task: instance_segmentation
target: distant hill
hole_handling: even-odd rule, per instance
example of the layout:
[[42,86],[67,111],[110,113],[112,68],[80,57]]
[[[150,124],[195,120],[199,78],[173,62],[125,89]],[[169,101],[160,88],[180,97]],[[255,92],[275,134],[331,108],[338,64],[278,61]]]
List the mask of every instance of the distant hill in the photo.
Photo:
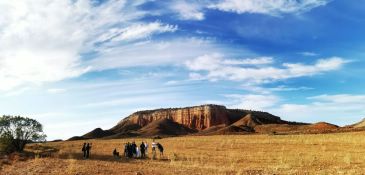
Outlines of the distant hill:
[[107,130],[102,130],[101,128],[97,128],[93,130],[88,133],[87,133],[81,137],[86,138],[91,138],[89,139],[97,138],[101,138],[113,135],[115,134],[114,132]]
[[188,134],[197,132],[197,130],[192,129],[176,122],[170,119],[164,118],[153,121],[139,130],[139,133],[144,136],[166,135],[186,135]]
[[87,139],[95,139],[95,138],[110,139],[132,137],[172,136],[187,135],[191,134],[198,135],[235,134],[265,133],[278,132],[324,132],[337,130],[338,126],[322,122],[323,123],[312,124],[293,122],[283,120],[279,117],[266,112],[238,109],[227,109],[225,106],[209,104],[207,105],[179,108],[170,108],[139,111],[134,113],[123,119],[113,127],[107,130],[102,130],[100,127],[82,136],[70,138],[70,140]]
[[359,122],[349,126],[347,127],[357,128],[361,128],[365,127],[365,118]]

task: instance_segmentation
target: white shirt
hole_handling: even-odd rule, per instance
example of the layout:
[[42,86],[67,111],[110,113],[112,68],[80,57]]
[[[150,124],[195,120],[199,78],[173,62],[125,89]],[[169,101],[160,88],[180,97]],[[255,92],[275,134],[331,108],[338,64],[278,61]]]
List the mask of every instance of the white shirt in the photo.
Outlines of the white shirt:
[[139,157],[140,157],[140,151],[138,147],[136,149],[136,156]]

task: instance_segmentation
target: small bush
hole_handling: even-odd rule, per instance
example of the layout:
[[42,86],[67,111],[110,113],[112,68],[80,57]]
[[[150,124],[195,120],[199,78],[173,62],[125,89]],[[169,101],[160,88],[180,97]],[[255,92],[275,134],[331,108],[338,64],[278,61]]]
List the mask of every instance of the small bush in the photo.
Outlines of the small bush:
[[12,145],[13,139],[9,136],[1,136],[0,139],[0,152],[3,153],[10,153],[15,151],[15,149]]

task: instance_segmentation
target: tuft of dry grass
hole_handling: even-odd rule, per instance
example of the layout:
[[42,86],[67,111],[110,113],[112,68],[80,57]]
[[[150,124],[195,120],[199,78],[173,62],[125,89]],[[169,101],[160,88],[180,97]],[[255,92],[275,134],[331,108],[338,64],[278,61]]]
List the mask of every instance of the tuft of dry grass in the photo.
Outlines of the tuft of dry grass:
[[[365,132],[355,132],[351,133],[320,134],[312,135],[232,135],[210,136],[194,136],[167,138],[158,140],[166,149],[163,157],[157,156],[157,160],[147,159],[125,159],[115,160],[111,154],[115,147],[122,154],[124,143],[134,141],[138,144],[145,140],[150,144],[152,140],[139,138],[133,139],[99,140],[86,140],[93,143],[90,160],[82,160],[81,148],[84,141],[74,141],[47,143],[42,145],[60,150],[57,154],[49,158],[37,158],[32,160],[15,162],[10,165],[4,165],[1,174],[81,174],[140,174],[144,175],[151,174],[227,174],[231,175],[246,174],[362,174],[365,170]],[[27,147],[27,151],[31,151],[34,144]],[[150,149],[147,156],[152,156]]]

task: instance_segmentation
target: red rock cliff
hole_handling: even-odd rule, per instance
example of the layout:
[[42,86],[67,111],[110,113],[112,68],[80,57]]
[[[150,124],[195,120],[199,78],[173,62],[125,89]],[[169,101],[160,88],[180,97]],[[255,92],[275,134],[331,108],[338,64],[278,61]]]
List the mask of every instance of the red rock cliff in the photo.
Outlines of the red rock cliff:
[[125,123],[132,124],[136,124],[141,127],[145,126],[153,121],[158,120],[164,118],[170,119],[177,123],[181,124],[192,129],[201,130],[208,128],[212,126],[223,124],[228,125],[230,124],[230,119],[227,110],[224,106],[212,105],[203,105],[201,106],[190,107],[182,108],[160,109],[154,110],[140,111],[133,114],[119,122],[115,128],[119,126],[125,125]]

